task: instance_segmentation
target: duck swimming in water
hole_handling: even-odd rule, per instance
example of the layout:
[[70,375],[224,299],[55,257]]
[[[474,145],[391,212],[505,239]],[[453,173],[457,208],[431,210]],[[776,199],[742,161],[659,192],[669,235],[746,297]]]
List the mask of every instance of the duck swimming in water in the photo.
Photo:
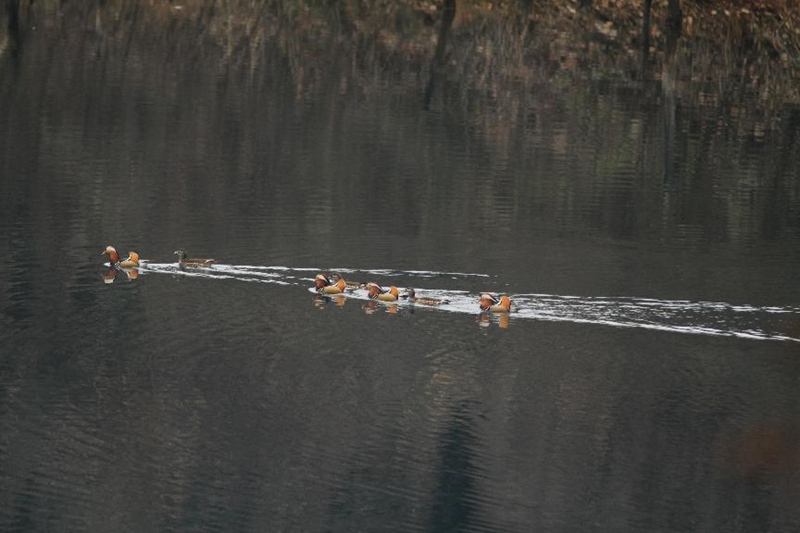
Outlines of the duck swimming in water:
[[354,290],[358,289],[365,288],[365,284],[355,281],[346,281],[346,289],[349,290]]
[[126,269],[114,267],[112,265],[104,275],[103,278],[105,284],[109,284],[113,283],[120,274],[123,273],[127,276],[128,280],[132,281],[138,279],[139,270],[136,268]]
[[187,258],[187,255],[185,251],[181,249],[174,251],[174,255],[177,255],[179,260],[178,263],[180,268],[189,267],[193,267],[197,268],[202,267],[210,267],[216,262],[215,259],[205,259]]
[[499,297],[494,293],[482,293],[480,297],[480,307],[481,311],[486,311],[507,313],[511,311],[511,301],[509,297],[505,295]]
[[407,288],[405,295],[410,303],[425,305],[430,306],[436,306],[441,305],[448,302],[446,301],[448,300],[426,297],[416,297],[415,289],[411,288]]
[[108,255],[110,265],[115,268],[120,268],[127,269],[134,268],[139,266],[139,256],[136,252],[130,251],[128,256],[125,260],[120,260],[120,257],[116,250],[113,246],[107,246],[102,255]]
[[397,301],[399,297],[399,290],[396,286],[391,286],[387,289],[384,289],[376,283],[371,282],[366,284],[366,288],[370,298],[380,300],[380,301],[391,302]]
[[[340,275],[336,274],[330,277],[324,274],[318,274],[315,278],[315,289],[317,293],[324,294],[340,294],[344,292],[347,287],[347,281]],[[332,278],[336,278],[336,282],[332,282]]]

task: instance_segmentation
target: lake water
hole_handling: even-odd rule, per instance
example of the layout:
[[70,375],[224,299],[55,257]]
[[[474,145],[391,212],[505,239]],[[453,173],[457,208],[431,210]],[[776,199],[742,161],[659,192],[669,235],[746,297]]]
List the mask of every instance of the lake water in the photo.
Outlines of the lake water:
[[[209,44],[142,31],[125,40],[104,42],[102,32],[72,31],[57,20],[25,31],[19,50],[0,57],[0,236],[0,529],[6,531],[796,531],[800,528],[800,285],[800,110],[785,107],[767,118],[742,113],[746,106],[674,101],[658,82],[591,81],[566,87],[554,80],[534,83],[512,106],[463,104],[456,89],[445,85],[426,112],[421,94],[380,72],[368,87],[345,64],[301,77],[296,67],[270,47],[256,67],[229,66]],[[374,304],[360,291],[325,299],[310,291],[315,274],[325,271],[447,300],[440,306]],[[109,245],[138,252],[147,263],[135,273],[109,271],[101,252]],[[510,294],[516,311],[509,317],[478,315],[478,297],[482,290]],[[173,250],[218,260],[211,269],[179,270]]]

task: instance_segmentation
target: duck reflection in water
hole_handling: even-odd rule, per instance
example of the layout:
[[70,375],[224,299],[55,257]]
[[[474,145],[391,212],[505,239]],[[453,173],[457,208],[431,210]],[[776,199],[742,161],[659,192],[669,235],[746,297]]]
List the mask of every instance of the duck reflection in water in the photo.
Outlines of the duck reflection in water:
[[346,297],[342,294],[328,295],[316,294],[313,298],[314,305],[319,308],[323,309],[331,303],[335,303],[336,306],[340,308],[344,306],[346,301]]
[[477,321],[481,327],[489,327],[494,321],[502,329],[507,329],[510,325],[510,317],[508,313],[500,313],[494,314],[485,311],[478,314]]
[[370,300],[362,305],[362,308],[366,314],[372,314],[382,309],[391,314],[398,314],[399,310],[399,306],[395,303],[387,302],[380,303],[376,300]]
[[127,269],[139,267],[139,256],[135,251],[130,251],[128,257],[122,261],[114,246],[107,246],[105,250],[100,254],[108,257],[110,266],[113,268],[118,268]]
[[109,284],[113,283],[121,272],[127,276],[128,280],[132,281],[137,279],[139,273],[138,269],[119,269],[114,267],[110,267],[107,272],[103,276],[103,280],[105,284]]

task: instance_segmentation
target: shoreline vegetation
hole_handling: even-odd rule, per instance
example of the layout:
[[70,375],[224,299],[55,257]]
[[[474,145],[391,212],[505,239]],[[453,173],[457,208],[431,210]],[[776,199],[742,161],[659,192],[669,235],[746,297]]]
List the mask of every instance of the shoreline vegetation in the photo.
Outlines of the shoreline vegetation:
[[[798,232],[800,128],[800,25],[796,3],[680,0],[680,16],[668,17],[670,0],[652,0],[646,54],[642,38],[645,0],[505,1],[423,0],[219,0],[215,2],[108,0],[92,2],[4,0],[0,27],[0,97],[11,111],[7,130],[29,151],[21,158],[36,162],[42,154],[80,154],[98,142],[114,145],[121,158],[104,163],[103,173],[136,176],[128,192],[146,206],[152,190],[163,190],[163,197],[182,198],[198,184],[190,170],[201,161],[207,178],[197,200],[202,212],[214,212],[237,191],[276,186],[262,177],[281,172],[295,177],[268,207],[288,220],[305,220],[306,213],[325,213],[308,220],[326,240],[333,230],[356,233],[363,229],[345,214],[356,198],[399,198],[382,211],[387,225],[404,218],[414,221],[409,233],[433,232],[440,221],[452,216],[459,231],[483,231],[482,221],[491,220],[497,232],[510,238],[547,220],[573,221],[586,234],[691,242],[706,248],[709,242],[778,243]],[[471,194],[451,198],[452,189],[462,186],[459,174],[438,166],[450,135],[491,179],[475,180]],[[350,164],[383,171],[358,172],[347,190],[334,186],[308,210],[306,192],[321,179],[348,173]],[[52,194],[39,208],[69,216],[69,207],[102,196],[89,178],[69,201]],[[308,144],[322,147],[316,164],[295,155],[291,143],[282,144],[295,126]],[[166,225],[179,229],[195,211],[176,206]],[[414,193],[401,176],[437,176]],[[127,198],[122,194],[106,210],[125,213]],[[242,201],[242,212],[256,213],[264,207]],[[363,141],[367,125],[381,135]],[[425,206],[451,205],[445,215]],[[219,231],[211,217],[207,232]],[[125,224],[146,224],[146,217]],[[172,169],[164,181],[162,168]]]
[[426,108],[457,100],[462,107],[473,108],[477,103],[499,111],[520,107],[518,99],[545,83],[555,90],[566,90],[572,81],[612,82],[640,89],[649,86],[687,104],[729,107],[734,116],[747,109],[765,117],[782,108],[800,106],[800,4],[795,0],[574,0],[563,2],[539,0],[304,0],[227,0],[208,2],[99,0],[85,3],[66,3],[43,0],[4,0],[0,55],[15,57],[27,41],[47,36],[91,41],[93,55],[129,55],[133,39],[164,44],[174,59],[190,61],[215,49],[221,70],[247,73],[251,79],[269,62],[287,71],[300,98],[333,83],[368,95],[375,83],[418,93]]
[[[76,69],[88,57],[112,66],[108,75],[146,78],[194,69],[249,85],[257,91],[280,80],[289,80],[298,101],[339,93],[364,98],[390,97],[418,104],[498,135],[525,119],[526,110],[550,106],[554,100],[591,98],[613,89],[618,97],[663,106],[668,130],[676,126],[676,112],[685,109],[710,121],[724,120],[738,135],[759,138],[771,131],[791,129],[800,121],[800,5],[794,0],[500,0],[220,0],[205,2],[174,0],[99,0],[88,3],[40,0],[4,0],[0,30],[0,68],[16,65],[26,44],[47,35],[49,48],[70,45]],[[50,61],[52,53],[38,52],[38,60]]]

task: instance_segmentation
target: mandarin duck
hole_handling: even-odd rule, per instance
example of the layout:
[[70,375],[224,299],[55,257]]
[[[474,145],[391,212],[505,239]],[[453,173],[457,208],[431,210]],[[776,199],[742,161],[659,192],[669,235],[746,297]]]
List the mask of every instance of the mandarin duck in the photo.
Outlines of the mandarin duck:
[[108,255],[110,266],[117,268],[123,268],[127,269],[134,268],[139,266],[139,257],[136,252],[130,251],[128,256],[125,260],[120,260],[120,257],[116,250],[113,246],[107,246],[102,255]]
[[178,263],[180,268],[189,267],[209,267],[213,265],[216,261],[215,259],[207,259],[187,258],[187,255],[185,251],[181,249],[174,251],[174,255],[177,255],[179,260]]
[[397,287],[391,285],[388,289],[384,289],[376,283],[371,282],[366,284],[366,288],[370,298],[380,300],[380,301],[391,302],[397,301],[399,297],[399,291]]
[[324,294],[340,294],[344,292],[347,287],[347,281],[340,275],[333,275],[337,278],[336,282],[333,282],[330,277],[324,274],[318,274],[315,278],[315,289],[317,293]]
[[495,314],[487,312],[482,312],[478,314],[478,323],[483,327],[488,327],[492,325],[494,320],[501,329],[507,329],[510,324],[510,314],[503,312]]
[[480,297],[480,307],[481,311],[501,312],[506,313],[511,312],[511,301],[509,297],[505,295],[499,297],[494,293],[482,293]]

